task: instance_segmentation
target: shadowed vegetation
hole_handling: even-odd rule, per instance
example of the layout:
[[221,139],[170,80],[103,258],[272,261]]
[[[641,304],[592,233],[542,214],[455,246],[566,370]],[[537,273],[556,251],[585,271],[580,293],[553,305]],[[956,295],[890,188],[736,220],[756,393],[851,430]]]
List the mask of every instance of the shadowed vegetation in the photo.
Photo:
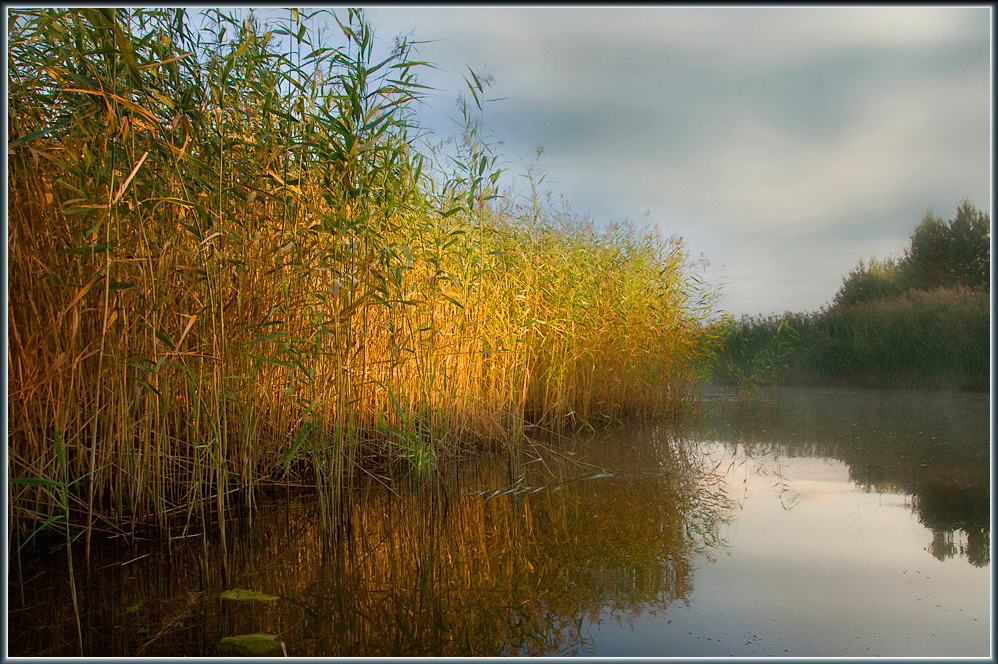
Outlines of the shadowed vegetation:
[[678,412],[693,402],[709,349],[711,296],[692,279],[695,269],[680,243],[625,227],[596,230],[568,214],[498,190],[500,163],[478,128],[486,79],[470,74],[462,139],[452,154],[424,147],[430,139],[418,128],[419,62],[411,42],[400,40],[382,54],[361,13],[305,15],[295,10],[272,25],[210,9],[12,9],[9,34],[9,408],[10,528],[15,543],[55,524],[73,532],[133,533],[143,525],[205,524],[237,501],[252,508],[256,488],[272,484],[314,487],[323,498],[329,527],[343,510],[344,489],[358,471],[431,471],[441,457],[494,446],[518,448],[526,426],[552,428],[632,415]]
[[757,385],[766,382],[806,385],[826,384],[889,387],[989,389],[990,298],[990,216],[964,201],[951,222],[943,222],[929,212],[915,230],[902,258],[861,262],[844,280],[830,307],[816,313],[727,320],[716,375],[721,382]]

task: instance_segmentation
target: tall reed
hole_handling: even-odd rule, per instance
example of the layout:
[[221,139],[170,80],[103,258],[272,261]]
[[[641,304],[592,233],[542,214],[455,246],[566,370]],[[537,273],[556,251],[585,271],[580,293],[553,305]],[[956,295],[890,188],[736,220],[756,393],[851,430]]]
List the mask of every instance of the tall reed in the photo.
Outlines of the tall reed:
[[[676,411],[693,398],[711,334],[709,293],[696,287],[695,268],[679,242],[625,228],[596,230],[564,213],[497,194],[498,163],[473,135],[456,161],[463,176],[437,169],[416,121],[420,63],[410,42],[401,39],[383,53],[361,12],[303,14],[295,9],[270,25],[215,9],[11,9],[9,39],[9,465],[12,478],[77,480],[69,494],[73,532],[132,533],[143,525],[200,527],[228,507],[237,491],[251,508],[255,488],[266,483],[313,485],[336,507],[353,473],[378,466],[431,470],[441,456],[485,446],[515,445],[526,425],[555,426],[628,414]],[[10,486],[11,534],[20,539],[62,513],[40,484],[22,481]],[[65,444],[65,473],[54,454],[59,439]],[[474,95],[484,83],[472,74]]]

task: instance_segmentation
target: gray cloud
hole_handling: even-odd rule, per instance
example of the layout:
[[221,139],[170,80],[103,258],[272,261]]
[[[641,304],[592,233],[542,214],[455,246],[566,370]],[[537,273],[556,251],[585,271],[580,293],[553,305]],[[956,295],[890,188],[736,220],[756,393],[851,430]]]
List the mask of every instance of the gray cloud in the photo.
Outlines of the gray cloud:
[[443,68],[426,79],[442,91],[430,101],[430,127],[445,131],[465,66],[485,67],[497,77],[496,95],[508,98],[487,108],[486,120],[514,162],[543,144],[550,184],[580,211],[602,220],[641,219],[647,210],[665,234],[683,235],[693,252],[706,254],[726,286],[728,306],[734,313],[813,309],[828,301],[857,259],[898,252],[928,207],[947,217],[964,196],[990,210],[990,13],[988,8],[909,7],[769,8],[501,8],[481,9],[377,8],[368,13],[385,38],[401,32],[438,42],[420,47],[424,56]]

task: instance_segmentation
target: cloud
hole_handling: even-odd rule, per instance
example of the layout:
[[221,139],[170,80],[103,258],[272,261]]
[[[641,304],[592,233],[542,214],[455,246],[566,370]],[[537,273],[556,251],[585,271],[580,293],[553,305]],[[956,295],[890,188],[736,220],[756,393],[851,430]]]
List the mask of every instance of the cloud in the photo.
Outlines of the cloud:
[[[921,190],[942,172],[972,181],[988,169],[988,148],[979,138],[988,134],[987,104],[973,98],[981,80],[973,76],[950,76],[868,93],[856,102],[856,114],[835,136],[799,135],[769,117],[740,108],[732,109],[712,137],[706,138],[698,151],[687,153],[676,165],[666,166],[669,182],[678,180],[675,195],[684,196],[681,190],[693,191],[710,182],[710,200],[737,207],[753,217],[757,231],[779,230],[834,212],[845,216],[907,198],[924,196]],[[648,173],[650,165],[644,165],[636,170]]]
[[674,56],[689,56],[737,67],[776,66],[833,50],[917,48],[933,48],[965,40],[970,33],[988,35],[989,8],[911,7],[820,7],[772,8],[738,7],[691,8],[671,7],[548,7],[449,7],[445,9],[395,7],[367,9],[368,15],[389,34],[410,34],[420,39],[443,39],[441,48],[471,64],[484,60],[498,67],[528,63],[527,78],[558,78],[571,68],[572,58],[627,60],[629,54],[654,52]]
[[987,209],[990,193],[990,8],[933,7],[675,8],[671,7],[430,9],[401,7],[368,12],[389,33],[410,31],[418,39],[441,39],[422,48],[426,58],[443,66],[431,79],[443,90],[432,103],[451,111],[464,65],[484,66],[497,77],[496,95],[508,98],[487,108],[485,117],[515,167],[518,157],[528,158],[543,144],[550,186],[599,220],[641,219],[647,210],[666,233],[685,236],[695,253],[702,251],[731,279],[731,297],[742,311],[814,307],[828,300],[857,259],[899,251],[926,208],[949,216],[964,196]]

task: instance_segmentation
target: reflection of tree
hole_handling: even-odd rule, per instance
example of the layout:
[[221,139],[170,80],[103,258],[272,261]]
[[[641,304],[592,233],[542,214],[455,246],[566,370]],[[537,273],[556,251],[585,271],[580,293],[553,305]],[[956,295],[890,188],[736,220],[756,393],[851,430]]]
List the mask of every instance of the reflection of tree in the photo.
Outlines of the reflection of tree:
[[912,505],[920,521],[933,532],[933,542],[928,548],[939,560],[959,555],[978,567],[989,563],[990,503],[988,404],[980,395],[836,390],[776,390],[775,399],[719,401],[708,411],[702,423],[701,436],[742,445],[758,455],[835,458],[847,464],[853,482],[868,491],[888,491],[912,495]]
[[923,479],[915,496],[915,506],[924,525],[933,531],[934,537],[929,550],[940,561],[957,555],[967,558],[975,567],[989,564],[989,492],[979,487],[958,484],[954,481],[938,481],[938,476],[931,479]]
[[[197,539],[178,541],[170,558],[158,554],[126,566],[113,564],[95,571],[84,597],[89,652],[107,656],[214,655],[220,637],[257,632],[278,634],[292,656],[491,656],[584,654],[586,645],[581,630],[586,619],[662,611],[691,592],[695,557],[719,542],[718,495],[707,487],[708,471],[689,450],[651,428],[602,436],[516,469],[512,481],[505,461],[462,467],[432,491],[396,486],[392,492],[374,486],[356,495],[348,535],[332,542],[322,535],[317,507],[310,501],[293,500],[260,508],[252,525],[234,526],[227,547]],[[58,655],[60,630],[71,628],[71,614],[54,623],[43,607],[62,601],[56,581],[47,604],[42,593],[32,597],[37,623],[20,613],[12,652]],[[245,588],[283,597],[277,602],[234,602],[217,598],[223,588]]]

